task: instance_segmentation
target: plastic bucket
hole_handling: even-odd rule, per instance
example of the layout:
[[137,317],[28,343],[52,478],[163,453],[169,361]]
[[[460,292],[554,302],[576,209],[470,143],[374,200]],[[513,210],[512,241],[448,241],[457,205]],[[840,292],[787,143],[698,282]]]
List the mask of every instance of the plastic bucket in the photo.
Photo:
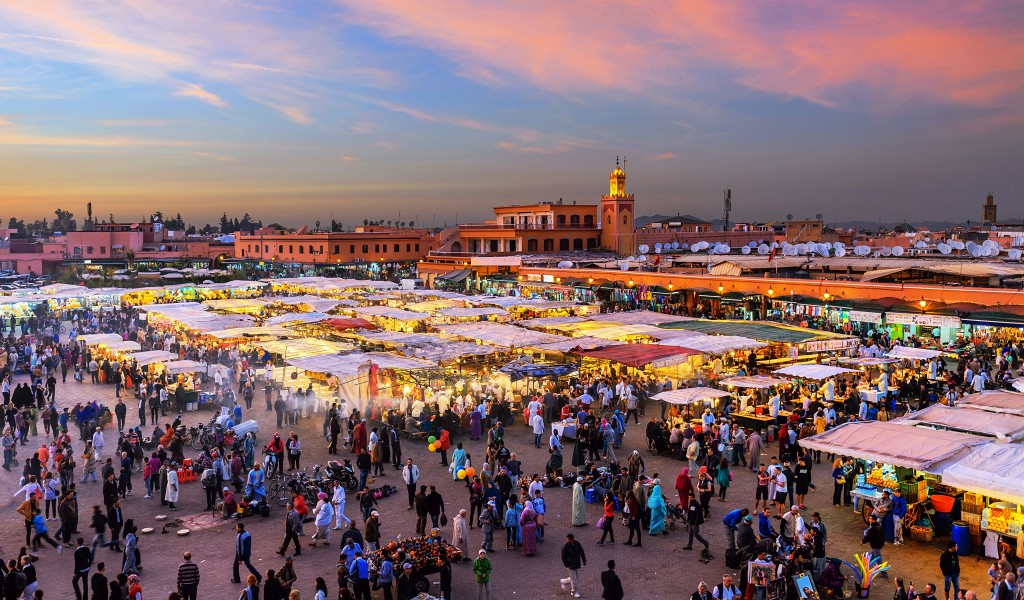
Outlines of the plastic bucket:
[[932,506],[937,513],[950,513],[954,507],[955,499],[954,497],[940,494],[935,494],[930,497]]

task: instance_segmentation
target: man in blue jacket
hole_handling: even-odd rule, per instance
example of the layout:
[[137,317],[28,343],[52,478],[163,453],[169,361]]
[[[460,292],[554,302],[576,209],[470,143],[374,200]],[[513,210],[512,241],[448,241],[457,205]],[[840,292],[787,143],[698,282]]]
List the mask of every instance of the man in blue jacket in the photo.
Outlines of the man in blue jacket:
[[897,488],[894,496],[892,500],[891,511],[893,519],[894,533],[894,545],[899,546],[903,545],[903,529],[902,525],[903,519],[907,513],[908,504],[901,490]]
[[232,583],[241,583],[239,571],[239,564],[244,563],[248,569],[257,579],[257,584],[263,579],[258,571],[252,566],[251,561],[252,539],[250,533],[246,531],[243,523],[239,523],[235,525],[237,534],[235,545],[235,559],[233,569],[233,576]]
[[726,532],[728,541],[728,549],[732,550],[736,548],[736,535],[739,523],[749,514],[749,510],[746,508],[732,510],[723,517],[723,522],[726,528]]

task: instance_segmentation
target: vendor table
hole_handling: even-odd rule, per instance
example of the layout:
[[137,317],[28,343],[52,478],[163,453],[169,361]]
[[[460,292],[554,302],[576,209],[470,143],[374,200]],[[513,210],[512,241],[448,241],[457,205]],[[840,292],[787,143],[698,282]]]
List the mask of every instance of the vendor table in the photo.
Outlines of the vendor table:
[[860,398],[868,402],[873,403],[877,403],[884,395],[884,393],[878,390],[862,388],[863,389],[859,389]]
[[553,434],[563,437],[574,439],[576,438],[576,422],[569,420],[567,421],[561,421],[553,422],[551,426]]

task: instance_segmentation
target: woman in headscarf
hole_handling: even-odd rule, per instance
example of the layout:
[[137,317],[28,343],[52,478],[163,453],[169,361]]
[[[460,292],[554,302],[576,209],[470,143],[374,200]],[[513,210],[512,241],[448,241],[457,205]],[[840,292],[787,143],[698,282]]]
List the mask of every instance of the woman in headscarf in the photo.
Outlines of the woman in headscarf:
[[583,481],[583,477],[578,477],[573,487],[572,500],[572,514],[571,521],[573,526],[581,526],[586,525],[586,506],[584,489],[582,485]]
[[578,430],[573,450],[571,463],[573,467],[578,468],[586,464],[585,450],[586,438],[581,435],[587,433],[583,430]]
[[637,450],[633,450],[628,460],[628,468],[630,476],[635,480],[638,480],[640,474],[645,468],[644,461]]
[[525,502],[523,510],[520,517],[519,523],[521,531],[522,541],[522,554],[525,556],[532,556],[536,554],[537,542],[537,527],[538,516],[531,502]]
[[466,453],[461,442],[459,442],[456,449],[453,453],[450,465],[449,470],[454,480],[459,480],[458,473],[460,470],[465,468],[467,457]]
[[470,427],[470,439],[475,441],[480,439],[482,432],[482,415],[479,410],[473,410],[469,411]]
[[665,530],[665,519],[667,511],[665,500],[662,494],[660,483],[660,479],[654,479],[647,505],[651,512],[650,517],[649,535],[657,535],[663,533],[667,533]]
[[675,489],[677,490],[679,499],[679,505],[685,507],[688,503],[689,496],[690,492],[694,490],[692,482],[690,478],[690,472],[688,467],[683,467],[677,478],[675,484]]

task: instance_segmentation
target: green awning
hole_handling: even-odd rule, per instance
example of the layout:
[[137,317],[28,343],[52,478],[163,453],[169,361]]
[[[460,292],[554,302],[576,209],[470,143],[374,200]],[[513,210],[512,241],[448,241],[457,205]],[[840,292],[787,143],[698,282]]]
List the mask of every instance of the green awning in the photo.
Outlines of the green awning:
[[821,331],[790,326],[778,325],[762,322],[731,320],[691,320],[660,324],[659,328],[670,329],[681,329],[713,335],[724,335],[739,336],[763,342],[796,343],[826,339],[834,339],[846,337]]

